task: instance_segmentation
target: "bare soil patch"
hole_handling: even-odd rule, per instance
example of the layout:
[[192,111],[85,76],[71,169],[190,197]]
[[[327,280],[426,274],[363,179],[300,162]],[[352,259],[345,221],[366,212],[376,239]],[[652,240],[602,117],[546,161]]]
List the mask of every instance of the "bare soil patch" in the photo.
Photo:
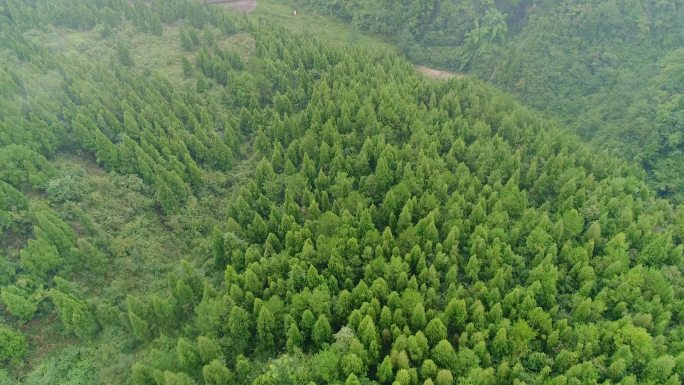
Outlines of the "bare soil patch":
[[243,13],[248,13],[252,12],[256,8],[257,2],[254,0],[207,0],[207,3],[214,4],[220,4],[225,6],[235,11]]
[[416,66],[416,69],[423,74],[430,78],[441,80],[447,80],[455,77],[458,78],[462,78],[466,76],[464,74],[455,72],[439,70],[424,66]]

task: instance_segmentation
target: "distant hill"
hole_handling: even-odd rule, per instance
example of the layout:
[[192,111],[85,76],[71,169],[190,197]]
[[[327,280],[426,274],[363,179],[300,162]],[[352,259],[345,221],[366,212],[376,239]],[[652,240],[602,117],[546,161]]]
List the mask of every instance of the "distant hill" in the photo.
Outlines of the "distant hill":
[[414,62],[451,70],[465,71],[514,93],[526,104],[550,113],[584,137],[620,156],[638,163],[647,171],[650,183],[660,194],[679,202],[684,202],[684,102],[681,86],[684,75],[682,42],[684,38],[684,4],[681,0],[665,1],[526,1],[412,1],[397,3],[392,1],[318,0],[296,0],[297,5],[337,16],[363,30],[390,36],[403,53]]

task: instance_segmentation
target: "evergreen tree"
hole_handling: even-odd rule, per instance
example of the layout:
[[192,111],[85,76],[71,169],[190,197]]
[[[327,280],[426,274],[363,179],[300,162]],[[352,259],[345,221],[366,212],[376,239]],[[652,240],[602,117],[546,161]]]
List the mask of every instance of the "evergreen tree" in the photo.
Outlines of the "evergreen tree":
[[87,304],[70,294],[64,293],[58,290],[50,290],[50,296],[56,308],[62,322],[66,330],[73,333],[80,338],[88,338],[93,336],[97,330],[98,326]]
[[377,370],[377,376],[379,380],[382,384],[386,384],[390,383],[393,377],[393,370],[391,362],[389,356],[385,356],[382,362],[379,366]]
[[9,286],[3,288],[0,294],[0,299],[9,313],[19,318],[23,321],[27,321],[32,319],[38,308],[36,303],[29,298],[27,296],[23,291],[15,286]]
[[188,372],[192,372],[197,369],[200,364],[202,360],[195,346],[189,341],[181,337],[178,340],[176,347],[177,358],[179,366],[183,370]]
[[275,349],[275,319],[273,315],[266,306],[262,306],[257,319],[257,331],[258,347],[262,354],[267,355]]
[[217,360],[212,360],[211,362],[203,367],[202,371],[204,383],[208,385],[228,385],[232,383],[234,378],[233,374],[226,367],[221,361]]
[[303,345],[303,338],[296,323],[293,322],[290,326],[287,331],[287,342],[286,344],[288,352],[293,353],[298,349],[302,349]]
[[197,350],[201,359],[202,363],[208,363],[213,360],[219,358],[222,354],[220,345],[215,341],[210,338],[203,336],[199,336],[197,342]]
[[27,248],[21,251],[21,267],[29,273],[41,278],[45,279],[49,272],[52,272],[63,264],[63,260],[60,256],[56,247],[51,244],[46,240],[42,238],[30,240],[29,239]]
[[329,321],[325,315],[321,314],[316,321],[313,327],[311,338],[314,346],[318,349],[323,349],[324,344],[331,341],[332,334],[332,330]]
[[24,335],[11,329],[11,328],[4,326],[0,326],[0,361],[4,362],[11,361],[17,361],[24,357],[27,351],[28,346]]

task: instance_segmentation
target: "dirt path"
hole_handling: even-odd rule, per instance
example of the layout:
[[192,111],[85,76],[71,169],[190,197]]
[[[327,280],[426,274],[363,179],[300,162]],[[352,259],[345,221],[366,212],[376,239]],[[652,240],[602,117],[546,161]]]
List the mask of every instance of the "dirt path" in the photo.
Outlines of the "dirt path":
[[235,11],[243,13],[251,13],[256,8],[257,2],[254,0],[207,0],[207,4],[220,4],[225,6]]
[[458,78],[464,78],[465,76],[464,74],[455,72],[445,71],[435,69],[424,66],[420,66],[416,65],[416,70],[417,70],[425,75],[430,78],[441,80],[447,80],[455,77]]

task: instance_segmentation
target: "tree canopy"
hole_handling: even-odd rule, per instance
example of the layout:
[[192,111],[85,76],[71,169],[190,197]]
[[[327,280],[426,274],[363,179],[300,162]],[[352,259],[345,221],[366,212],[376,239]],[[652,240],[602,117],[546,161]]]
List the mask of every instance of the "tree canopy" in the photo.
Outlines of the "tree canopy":
[[[151,384],[679,384],[684,375],[684,245],[684,209],[658,197],[637,167],[605,153],[476,78],[437,82],[423,77],[401,56],[346,46],[339,47],[250,17],[238,17],[219,7],[189,0],[144,1],[6,0],[0,18],[0,111],[0,176],[0,358],[12,380],[33,384],[49,382]],[[503,45],[514,26],[503,26],[505,16],[527,2],[507,2],[507,11],[488,9],[469,41]],[[161,59],[148,53],[163,42],[167,56]]]

